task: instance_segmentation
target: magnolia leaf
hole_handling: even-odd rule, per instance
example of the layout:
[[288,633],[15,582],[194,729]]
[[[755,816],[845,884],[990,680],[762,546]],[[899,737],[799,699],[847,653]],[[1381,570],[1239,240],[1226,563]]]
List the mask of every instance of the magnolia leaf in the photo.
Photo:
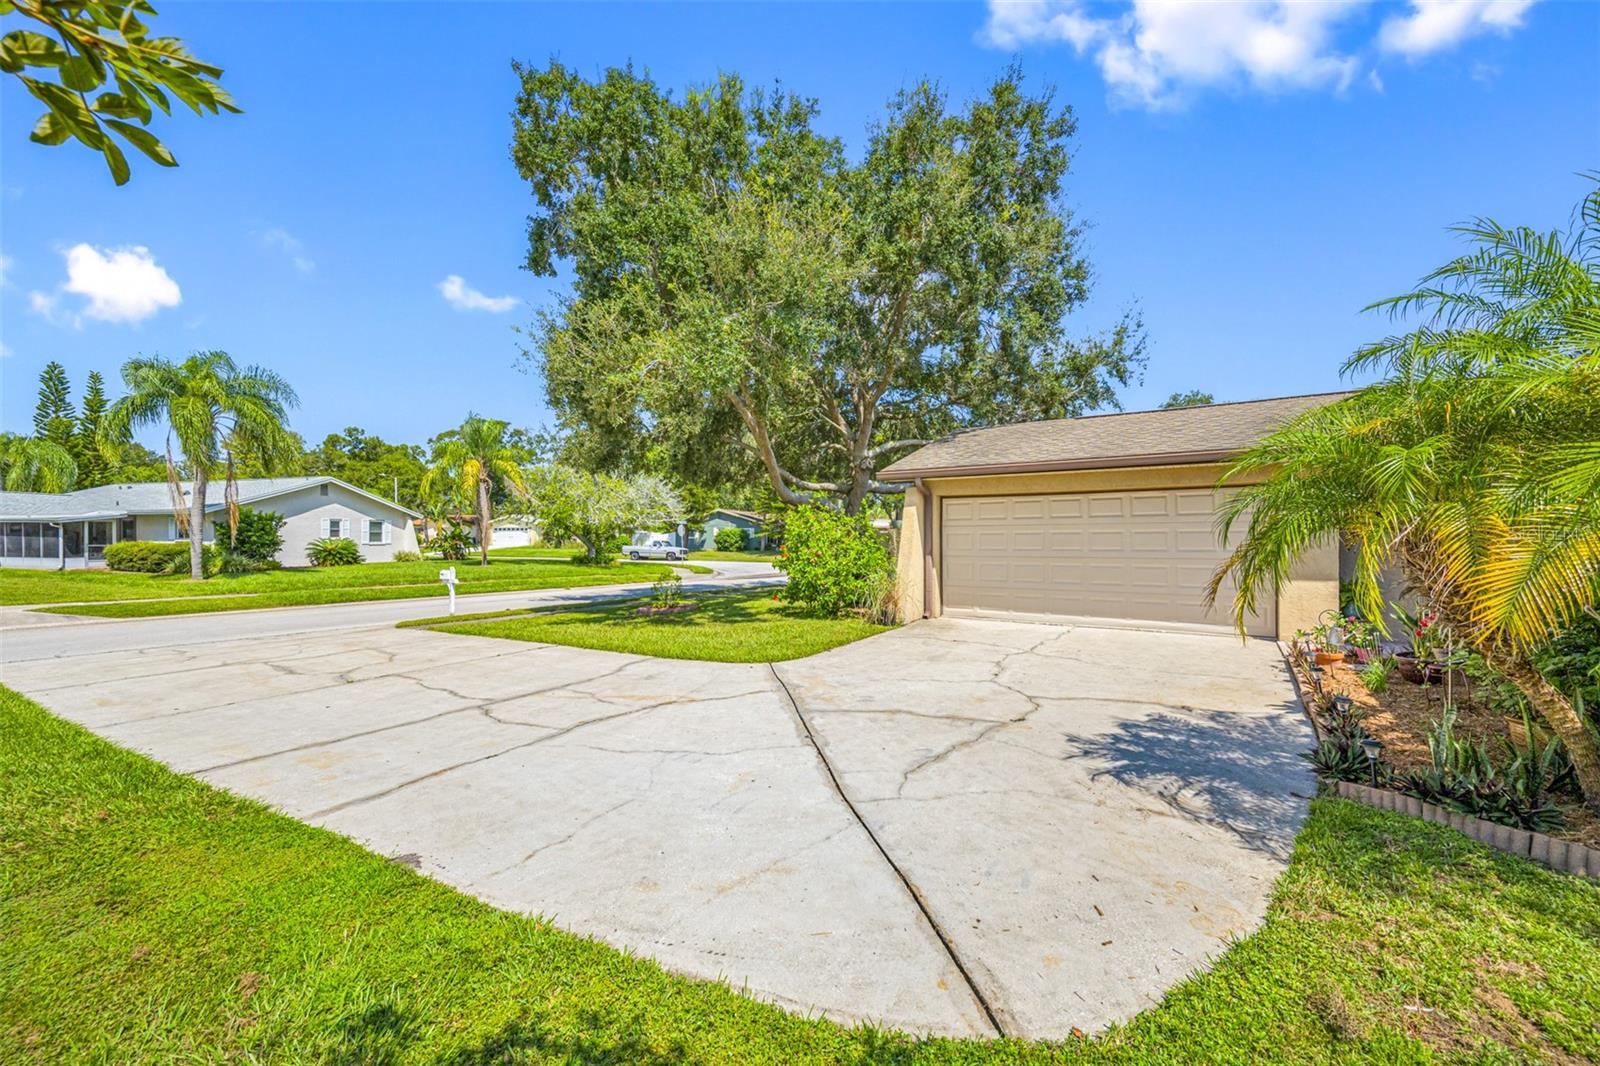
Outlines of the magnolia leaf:
[[72,131],[63,123],[58,120],[54,112],[48,111],[41,116],[30,135],[30,140],[36,143],[48,145],[58,145],[64,142],[72,135]]
[[57,122],[64,125],[76,138],[89,147],[100,150],[107,140],[97,121],[80,97],[58,85],[22,76],[21,80],[29,91],[55,114]]
[[18,30],[6,34],[0,41],[0,69],[13,73],[21,70],[23,66],[61,66],[73,58],[61,45],[51,38],[30,31]]
[[97,72],[94,65],[82,55],[70,57],[61,67],[60,75],[62,84],[69,89],[81,92],[95,89],[104,81],[103,75]]
[[115,183],[120,186],[128,182],[130,175],[130,170],[125,156],[112,139],[106,136],[103,140],[102,150]]
[[134,113],[129,117],[135,117],[144,123],[148,123],[152,117],[152,110],[143,93],[133,81],[118,72],[116,78],[119,90],[118,94],[126,105],[134,109]]
[[162,166],[174,167],[178,165],[176,160],[168,149],[149,131],[139,126],[108,117],[104,124],[120,134],[148,157]]
[[137,105],[122,94],[108,92],[100,95],[91,102],[91,109],[96,113],[122,118],[135,118],[147,121],[147,117]]

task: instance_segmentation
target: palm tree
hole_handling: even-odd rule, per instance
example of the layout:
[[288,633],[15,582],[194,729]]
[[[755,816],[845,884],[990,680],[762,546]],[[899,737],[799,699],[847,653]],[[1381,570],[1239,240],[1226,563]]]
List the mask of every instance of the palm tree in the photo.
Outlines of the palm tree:
[[470,412],[460,428],[437,445],[432,464],[422,479],[422,493],[429,494],[444,483],[452,483],[465,499],[476,499],[475,516],[482,565],[489,565],[488,548],[492,533],[492,498],[497,487],[526,495],[527,487],[520,464],[522,453],[509,442],[509,422],[482,418]]
[[[178,365],[159,357],[130,359],[122,365],[122,377],[128,392],[108,409],[96,437],[100,448],[109,455],[141,427],[164,422],[167,428],[166,466],[178,528],[186,530],[190,544],[191,578],[204,579],[202,538],[208,482],[222,476],[230,530],[237,528],[236,460],[241,451],[257,457],[268,470],[292,449],[294,439],[285,426],[288,411],[299,403],[293,389],[275,373],[259,366],[238,367],[224,351],[197,352]],[[190,500],[185,504],[173,451],[174,439],[193,483]]]
[[68,450],[57,443],[48,439],[7,434],[0,441],[0,467],[4,488],[11,491],[58,493],[70,491],[78,478],[78,467]]
[[1233,608],[1240,624],[1304,549],[1337,535],[1355,549],[1354,599],[1366,618],[1383,618],[1379,572],[1396,563],[1453,634],[1517,687],[1558,736],[1571,757],[1586,801],[1600,807],[1600,750],[1581,712],[1534,667],[1530,654],[1600,602],[1600,194],[1600,187],[1586,196],[1568,233],[1505,228],[1485,219],[1460,228],[1475,248],[1427,276],[1415,291],[1371,306],[1397,315],[1421,313],[1419,328],[1360,349],[1346,364],[1345,370],[1381,369],[1386,377],[1352,396],[1297,418],[1237,461],[1224,481],[1266,479],[1243,487],[1223,505],[1222,532],[1241,525],[1246,532],[1210,584],[1213,598],[1228,575],[1238,582]]

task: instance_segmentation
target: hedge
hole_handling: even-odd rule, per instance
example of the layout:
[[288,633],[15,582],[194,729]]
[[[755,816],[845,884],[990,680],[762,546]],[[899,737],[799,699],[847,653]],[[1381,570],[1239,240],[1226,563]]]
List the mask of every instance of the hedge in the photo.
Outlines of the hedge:
[[104,557],[108,567],[113,570],[149,573],[166,573],[181,560],[186,569],[190,546],[188,540],[169,542],[121,541],[105,546]]

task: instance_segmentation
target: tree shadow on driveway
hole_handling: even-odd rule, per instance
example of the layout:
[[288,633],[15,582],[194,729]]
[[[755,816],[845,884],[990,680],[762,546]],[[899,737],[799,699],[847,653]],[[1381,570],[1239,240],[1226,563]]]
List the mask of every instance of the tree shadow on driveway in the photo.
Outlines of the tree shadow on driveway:
[[1299,753],[1312,747],[1314,737],[1297,704],[1290,702],[1268,714],[1212,710],[1168,711],[1121,723],[1107,733],[1086,737],[1068,737],[1068,759],[1086,759],[1097,765],[1090,773],[1095,779],[1107,777],[1161,800],[1177,815],[1229,831],[1249,847],[1287,861],[1315,783]]

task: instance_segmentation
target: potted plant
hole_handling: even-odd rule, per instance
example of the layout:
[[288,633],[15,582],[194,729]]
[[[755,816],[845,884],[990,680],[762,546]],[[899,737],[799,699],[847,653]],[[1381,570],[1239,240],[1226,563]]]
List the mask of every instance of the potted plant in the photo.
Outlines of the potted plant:
[[1344,662],[1343,633],[1341,626],[1336,622],[1328,619],[1331,614],[1334,618],[1343,618],[1331,611],[1324,614],[1312,631],[1315,664],[1324,667],[1336,662]]
[[1406,630],[1409,641],[1409,649],[1397,651],[1395,655],[1398,673],[1413,684],[1424,684],[1428,682],[1434,650],[1438,643],[1436,630],[1437,614],[1421,606],[1414,614],[1398,603],[1391,603],[1391,609]]
[[1367,664],[1379,656],[1380,651],[1381,631],[1376,624],[1365,620],[1355,613],[1346,614],[1343,625],[1348,652],[1347,659],[1362,664]]

